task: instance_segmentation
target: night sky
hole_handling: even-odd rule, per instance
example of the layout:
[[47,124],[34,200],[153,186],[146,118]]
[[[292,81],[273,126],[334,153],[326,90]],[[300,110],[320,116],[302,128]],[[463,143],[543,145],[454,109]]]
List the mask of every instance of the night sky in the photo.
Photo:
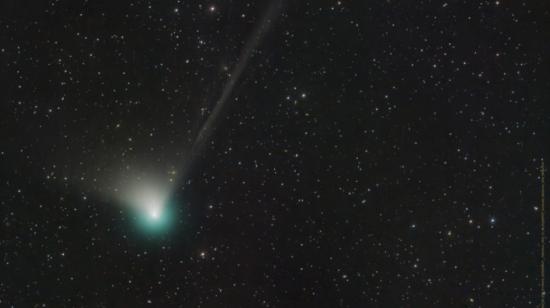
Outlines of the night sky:
[[538,307],[541,300],[541,162],[550,149],[550,1],[543,0],[495,1],[302,0],[243,1],[231,0],[190,1],[0,0],[0,307],[393,307]]

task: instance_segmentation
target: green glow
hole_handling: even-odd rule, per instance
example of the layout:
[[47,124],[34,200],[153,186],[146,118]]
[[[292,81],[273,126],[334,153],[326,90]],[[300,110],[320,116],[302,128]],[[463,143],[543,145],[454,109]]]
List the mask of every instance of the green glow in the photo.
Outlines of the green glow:
[[174,214],[169,202],[165,202],[164,204],[154,204],[148,207],[144,207],[136,208],[135,219],[140,229],[141,229],[145,232],[152,234],[164,233],[170,230],[174,221]]

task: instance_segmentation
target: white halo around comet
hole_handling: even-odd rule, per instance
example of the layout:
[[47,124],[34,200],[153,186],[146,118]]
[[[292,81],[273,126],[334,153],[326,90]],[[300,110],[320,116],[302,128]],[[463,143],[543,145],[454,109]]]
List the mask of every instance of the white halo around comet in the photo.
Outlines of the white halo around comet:
[[171,186],[158,181],[152,181],[136,180],[135,182],[129,183],[119,192],[119,196],[127,207],[134,211],[138,223],[145,229],[151,231],[157,231],[166,229],[171,219],[169,208],[169,201],[171,190]]

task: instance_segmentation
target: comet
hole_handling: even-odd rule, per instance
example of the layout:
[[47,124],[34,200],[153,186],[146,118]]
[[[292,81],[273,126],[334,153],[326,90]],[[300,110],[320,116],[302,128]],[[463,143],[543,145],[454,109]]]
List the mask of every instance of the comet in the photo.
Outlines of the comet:
[[[159,176],[153,176],[149,174],[144,174],[136,177],[141,180],[134,180],[136,176],[124,181],[119,181],[119,185],[123,185],[119,193],[120,200],[135,212],[134,216],[143,230],[151,234],[167,231],[175,215],[171,210],[170,197],[173,193],[174,185],[172,179],[169,184]],[[194,162],[201,153],[227,107],[234,89],[238,83],[250,60],[260,44],[272,26],[275,18],[280,12],[282,5],[281,0],[271,2],[242,49],[237,63],[232,70],[229,78],[223,88],[220,96],[216,101],[212,110],[201,127],[191,147],[188,156],[181,167],[178,177],[185,179],[189,172]]]

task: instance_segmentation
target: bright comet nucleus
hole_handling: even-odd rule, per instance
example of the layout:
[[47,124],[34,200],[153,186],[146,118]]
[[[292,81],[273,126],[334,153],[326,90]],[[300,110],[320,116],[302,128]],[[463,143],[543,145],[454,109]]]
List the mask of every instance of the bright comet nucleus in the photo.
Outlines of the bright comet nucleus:
[[140,228],[147,232],[156,232],[165,231],[169,228],[172,218],[170,214],[170,191],[169,187],[162,185],[158,182],[153,183],[141,181],[129,186],[123,193],[124,204],[134,211],[134,216]]
[[166,198],[156,199],[149,199],[144,202],[142,207],[138,207],[137,218],[140,226],[144,228],[146,231],[153,232],[167,230],[170,224],[171,220],[171,215],[169,215],[170,210],[169,207],[169,202]]
[[156,207],[151,207],[149,210],[149,214],[151,217],[151,218],[156,220],[156,219],[160,218],[160,212],[158,208]]
[[160,218],[161,214],[161,204],[157,201],[150,201],[146,206],[146,211],[151,218],[155,220]]

